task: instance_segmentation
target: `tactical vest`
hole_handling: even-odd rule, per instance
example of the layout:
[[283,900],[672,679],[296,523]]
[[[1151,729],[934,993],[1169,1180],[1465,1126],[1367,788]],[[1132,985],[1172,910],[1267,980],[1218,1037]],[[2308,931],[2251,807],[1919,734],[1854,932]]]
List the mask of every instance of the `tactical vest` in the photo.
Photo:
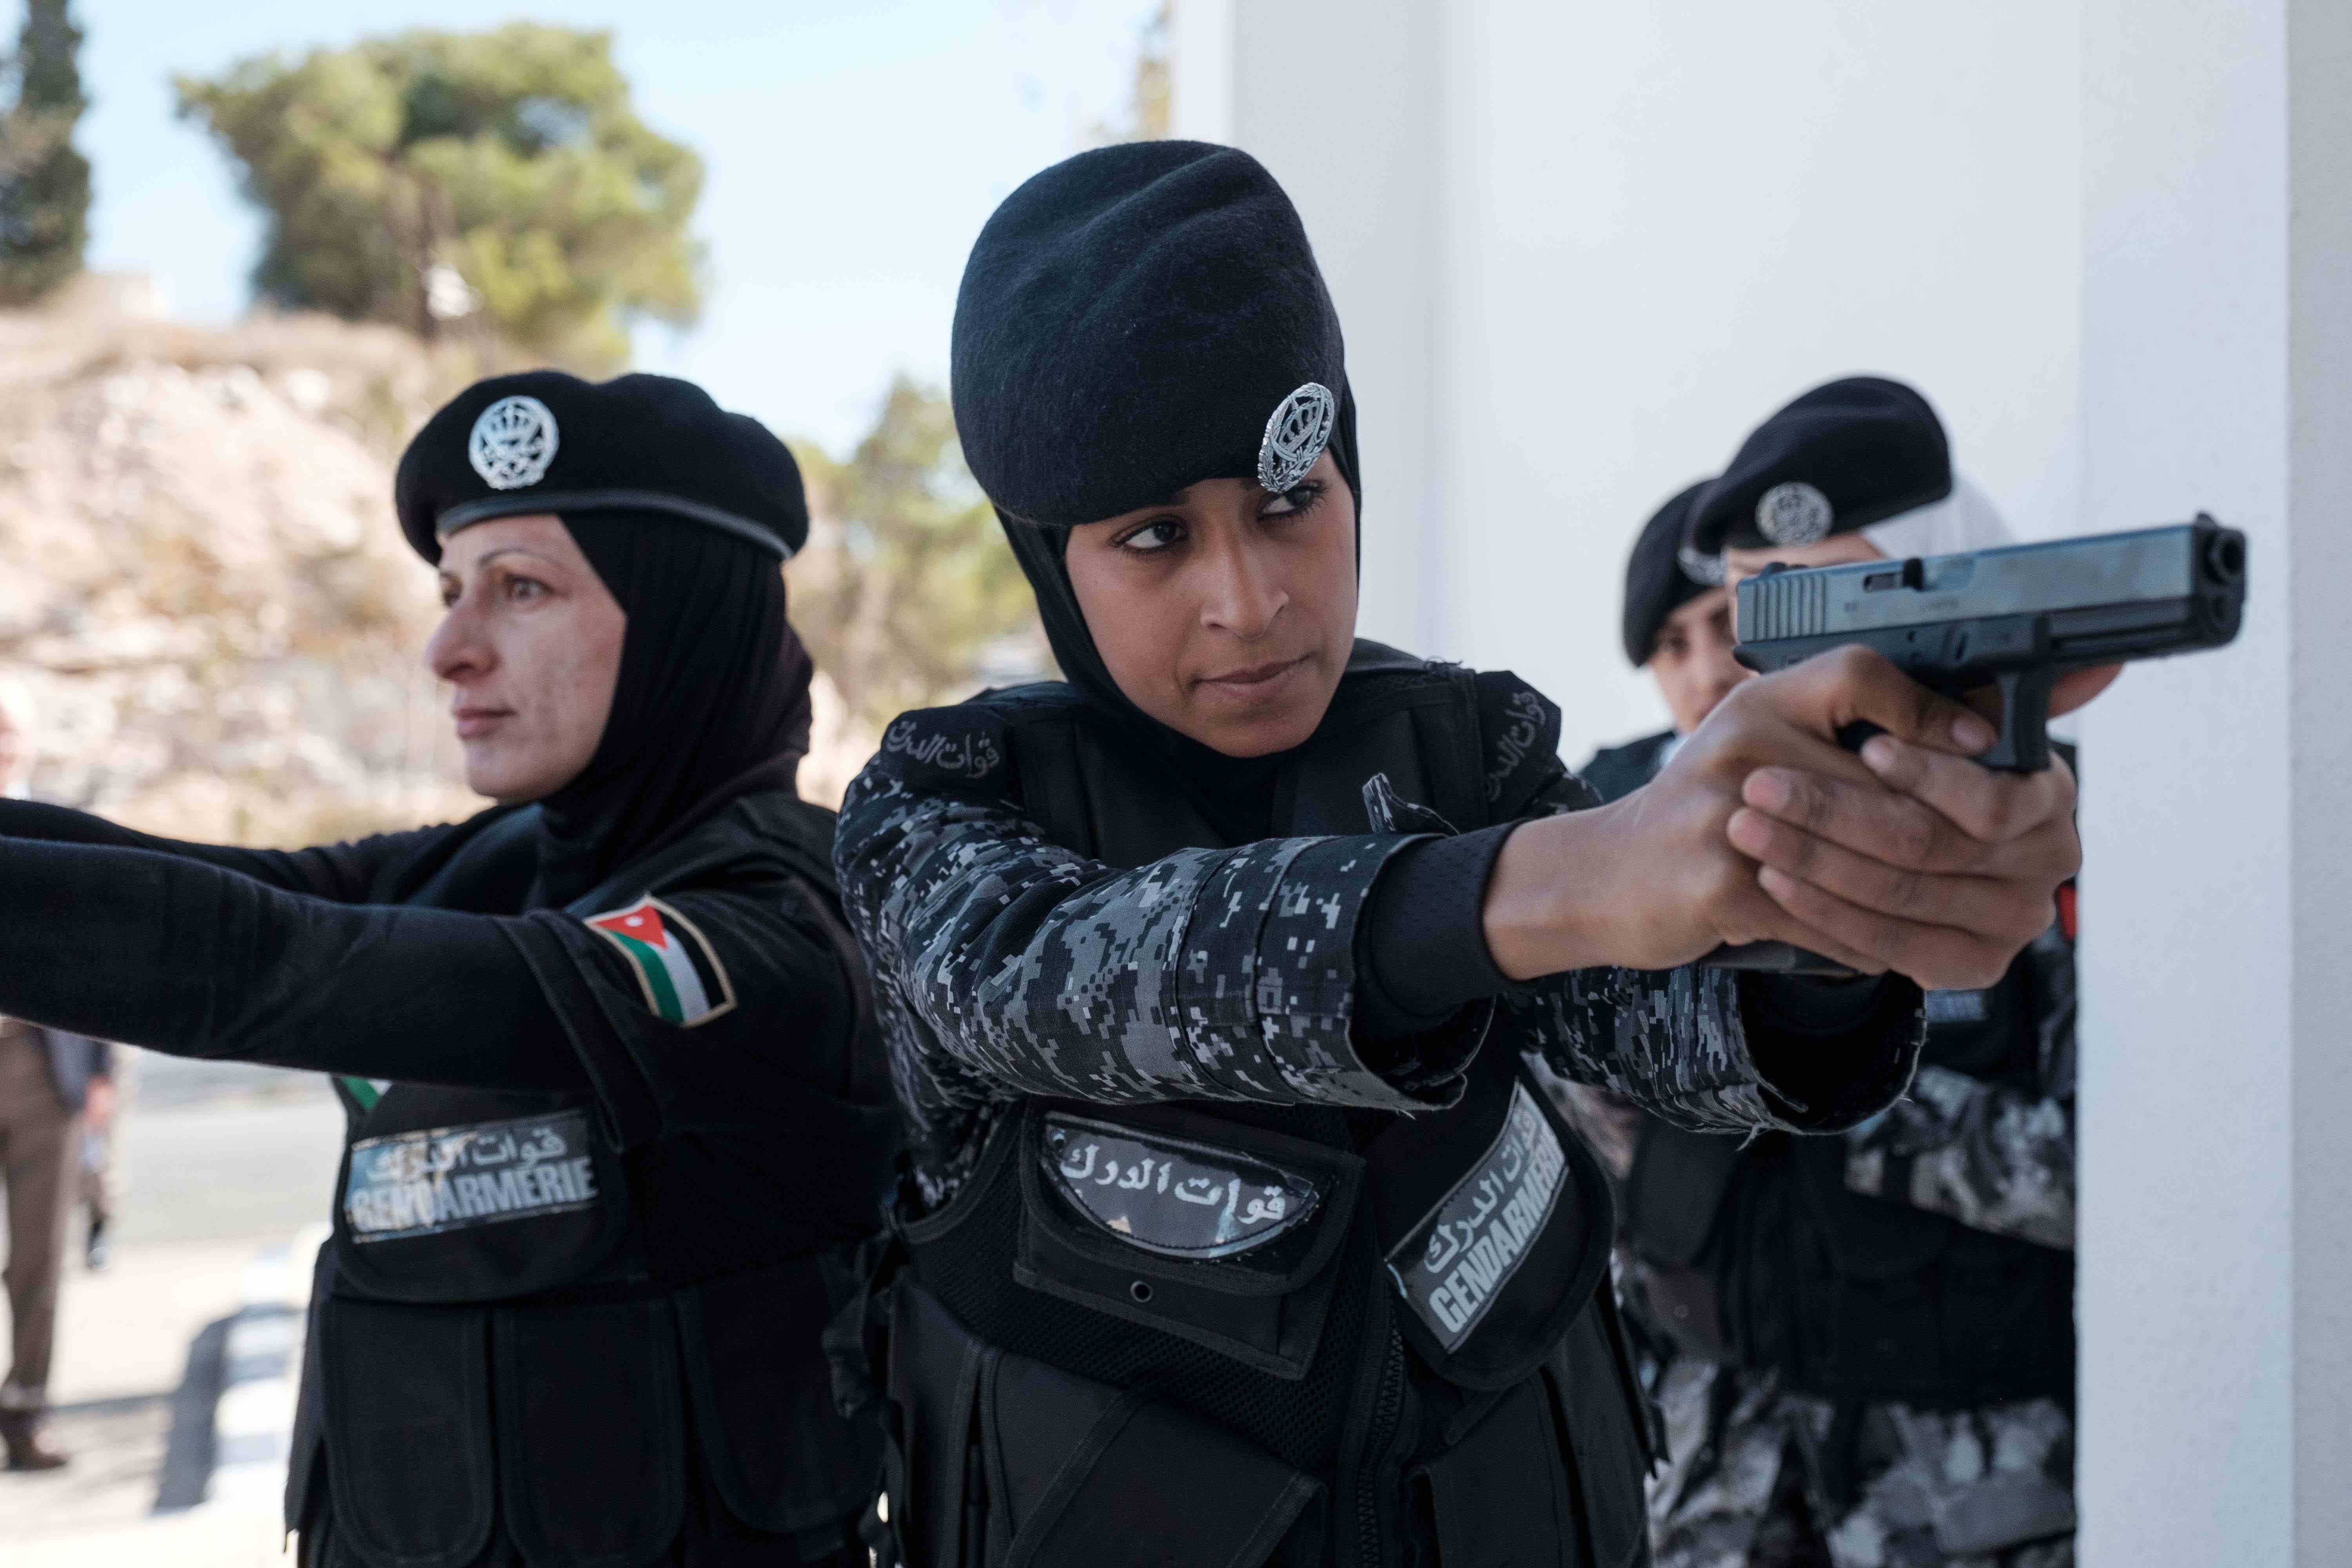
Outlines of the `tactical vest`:
[[[2036,1396],[2071,1400],[2074,1377],[2073,1253],[1970,1227],[1938,1213],[1847,1188],[1845,1140],[1769,1134],[1750,1143],[1644,1121],[1624,1194],[1627,1242],[1649,1265],[1650,1314],[1688,1351],[1752,1367],[1780,1369],[1793,1388],[1840,1402],[1894,1401],[1949,1409]],[[1999,984],[1980,992],[1934,994],[1923,1060],[2031,1093],[2042,1093],[2037,1023],[2042,1005],[2030,958],[2021,954]]]
[[[656,1212],[645,1173],[673,1153],[666,1138],[622,1155],[602,1132],[591,1097],[400,1085],[352,1100],[332,1236],[321,1256],[299,1426],[324,1447],[327,1499],[309,1496],[313,1458],[298,1437],[288,1522],[301,1528],[313,1507],[331,1506],[336,1552],[377,1568],[467,1568],[501,1531],[531,1568],[627,1568],[654,1562],[677,1541],[698,1487],[754,1530],[831,1540],[869,1496],[880,1436],[837,1415],[818,1342],[824,1324],[856,1289],[856,1269],[837,1242],[845,1203],[869,1213],[896,1143],[887,1095],[863,1085],[846,1100],[811,1088],[788,1121],[870,1167],[841,1171],[841,1197],[809,1204],[805,1245],[770,1236],[766,1258],[742,1268],[686,1277],[656,1237],[685,1216]],[[568,908],[582,916],[684,881],[740,852],[704,835],[636,863]],[[854,977],[864,973],[850,940],[813,897]],[[860,990],[858,1056],[875,1060],[872,1023]]]
[[[895,1222],[908,1261],[888,1289],[886,1368],[898,1438],[888,1495],[898,1546],[918,1568],[1110,1568],[1171,1562],[1230,1564],[1624,1564],[1642,1552],[1646,1435],[1607,1279],[1612,1215],[1604,1178],[1512,1053],[1493,1045],[1478,1053],[1458,1105],[1420,1116],[1202,1100],[1139,1107],[1035,1099],[997,1122],[973,1176],[937,1212]],[[1399,830],[1398,816],[1468,830],[1497,817],[1487,798],[1474,676],[1360,642],[1328,716],[1279,777],[1274,830],[1280,837]],[[1223,840],[1095,710],[1061,686],[986,695],[1006,717],[1019,799],[1051,840],[1125,868]]]

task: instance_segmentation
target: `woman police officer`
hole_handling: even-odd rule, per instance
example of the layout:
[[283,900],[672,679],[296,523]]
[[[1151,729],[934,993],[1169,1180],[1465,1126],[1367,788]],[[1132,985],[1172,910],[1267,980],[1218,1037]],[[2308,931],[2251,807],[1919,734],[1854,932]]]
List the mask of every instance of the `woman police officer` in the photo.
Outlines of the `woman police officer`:
[[162,841],[62,808],[0,803],[0,1012],[183,1055],[239,1058],[346,1074],[354,1114],[320,1278],[288,1508],[306,1564],[339,1568],[862,1563],[845,1531],[873,1474],[875,1435],[835,1415],[816,1336],[853,1275],[843,1258],[868,1228],[896,1142],[854,951],[837,920],[827,854],[833,818],[793,793],[809,721],[809,662],[788,622],[778,561],[806,537],[799,474],[781,442],[686,383],[638,374],[599,384],[539,371],[478,383],[428,421],[404,456],[395,489],[404,533],[438,572],[447,612],[425,655],[450,687],[470,784],[500,804],[461,824],[286,853]]
[[[1916,1061],[1920,984],[1982,984],[2039,928],[2075,856],[2065,776],[2000,780],[1962,760],[1990,730],[1865,658],[1837,658],[1743,687],[1649,789],[1604,809],[1556,761],[1559,711],[1526,685],[1354,640],[1359,466],[1339,327],[1295,211],[1262,167],[1233,149],[1157,142],[1086,153],[1032,178],[991,217],[966,268],[952,368],[959,433],[1032,584],[1066,679],[902,716],[845,802],[835,855],[852,925],[869,956],[911,1156],[864,1323],[892,1426],[887,1516],[912,1563],[1623,1563],[1642,1557],[1645,1431],[1613,1321],[1606,1185],[1540,1091],[1545,1069],[1606,1085],[1687,1126],[1843,1129],[1892,1101]],[[1689,967],[1718,943],[1773,937],[1832,953],[1874,977],[1837,984]],[[1898,794],[1832,738],[1861,716],[1886,728],[1915,784]]]

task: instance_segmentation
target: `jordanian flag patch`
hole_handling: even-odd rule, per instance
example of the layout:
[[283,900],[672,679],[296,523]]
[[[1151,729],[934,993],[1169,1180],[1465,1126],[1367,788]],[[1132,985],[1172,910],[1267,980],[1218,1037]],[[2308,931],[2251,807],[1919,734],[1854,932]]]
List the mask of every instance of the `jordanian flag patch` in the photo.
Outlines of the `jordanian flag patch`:
[[618,947],[635,971],[650,1011],[667,1022],[689,1028],[730,1011],[737,1004],[730,978],[708,940],[683,914],[650,895],[626,908],[588,917],[587,925]]

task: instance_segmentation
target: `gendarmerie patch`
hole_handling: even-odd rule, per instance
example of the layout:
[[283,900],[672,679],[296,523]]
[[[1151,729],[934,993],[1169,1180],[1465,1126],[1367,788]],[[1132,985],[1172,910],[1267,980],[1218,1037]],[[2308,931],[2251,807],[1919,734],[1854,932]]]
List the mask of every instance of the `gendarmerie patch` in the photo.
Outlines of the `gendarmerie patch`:
[[1489,803],[1518,804],[1557,767],[1561,718],[1559,708],[1510,671],[1481,671],[1475,678],[1481,732],[1486,750],[1485,767],[1486,795]]
[[504,397],[488,406],[475,421],[468,437],[468,459],[474,469],[494,490],[508,490],[534,485],[545,477],[559,447],[559,433],[555,417],[545,403],[535,397],[517,395]]
[[1554,1208],[1567,1163],[1558,1134],[1540,1111],[1524,1083],[1515,1083],[1505,1123],[1486,1152],[1391,1251],[1386,1263],[1401,1295],[1449,1353],[1465,1342],[1518,1268]]
[[649,1010],[670,1024],[691,1028],[726,1014],[737,1005],[730,977],[709,942],[689,920],[671,906],[648,895],[631,906],[586,918],[586,924],[622,952],[637,976]]
[[970,705],[918,710],[902,715],[887,729],[881,746],[882,757],[893,770],[905,776],[966,789],[1003,783],[1008,755],[1002,720],[986,710]]
[[1048,1175],[1081,1214],[1124,1241],[1157,1255],[1196,1259],[1230,1257],[1265,1244],[1300,1225],[1323,1201],[1322,1186],[1313,1178],[1224,1149],[1058,1113],[1045,1117],[1041,1157]]
[[352,1237],[360,1243],[423,1237],[484,1225],[564,1213],[594,1205],[599,1198],[589,1150],[586,1111],[571,1110],[509,1120],[391,1134],[359,1142],[352,1146],[343,1207]]

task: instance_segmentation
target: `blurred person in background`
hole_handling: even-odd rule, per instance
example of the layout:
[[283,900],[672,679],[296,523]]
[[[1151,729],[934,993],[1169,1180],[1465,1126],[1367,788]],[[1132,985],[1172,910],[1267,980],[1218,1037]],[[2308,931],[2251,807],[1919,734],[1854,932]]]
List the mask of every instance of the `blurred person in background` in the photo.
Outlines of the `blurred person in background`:
[[123,1198],[124,1181],[117,1134],[132,1096],[135,1076],[135,1054],[103,1042],[92,1042],[104,1046],[109,1070],[91,1079],[85,1105],[77,1190],[86,1218],[84,1258],[86,1268],[94,1273],[107,1268],[112,1258],[113,1223]]
[[[1905,1099],[1836,1139],[1734,1138],[1685,1130],[1584,1093],[1580,1126],[1599,1126],[1623,1185],[1624,1278],[1632,1313],[1663,1362],[1650,1371],[1666,1418],[1669,1460],[1650,1489],[1660,1568],[1814,1563],[1843,1568],[2057,1568],[2073,1561],[2074,904],[2072,880],[2058,889],[2056,918],[1990,986],[1928,992],[1923,1062]],[[1726,588],[1777,562],[1799,567],[1982,549],[2014,542],[1986,498],[1952,471],[1945,430],[1924,397],[1892,381],[1853,377],[1806,393],[1752,432],[1722,477],[1685,497],[1684,561],[1722,560]],[[1628,656],[1636,655],[1634,596],[1628,594]],[[1603,754],[1593,773],[1620,784]],[[1637,557],[1664,550],[1645,536]]]
[[[54,1348],[70,1202],[76,1192],[85,1129],[102,1130],[110,1124],[112,1054],[106,1043],[0,1016],[0,1184],[5,1184],[9,1247],[4,1276],[11,1325],[11,1361],[5,1382],[0,1382],[0,1439],[10,1471],[47,1470],[64,1465],[67,1457],[44,1444],[41,1434]],[[0,799],[17,796],[30,762],[26,737],[14,714],[0,708]]]
[[1686,550],[1684,538],[1690,509],[1707,481],[1685,487],[1654,513],[1641,531],[1628,559],[1622,610],[1622,643],[1629,663],[1652,674],[1670,712],[1669,729],[1596,753],[1579,772],[1607,802],[1621,798],[1655,777],[1679,745],[1734,687],[1752,674],[1732,656],[1737,640],[1721,559]]
[[[2007,805],[2025,831],[1973,858],[2003,901],[1960,910],[1956,880],[1929,875],[1893,921],[1929,984],[1998,974],[2074,858],[2065,775],[1999,779],[1958,756],[1991,743],[1990,728],[1866,657],[1836,657],[1742,685],[1635,802],[1601,806],[1557,758],[1559,710],[1518,679],[1423,659],[1354,637],[1362,467],[1339,324],[1296,210],[1262,165],[1234,148],[1152,141],[1084,153],[1026,181],[989,218],[965,268],[950,357],[959,436],[1035,594],[1064,680],[901,715],[846,797],[835,852],[847,910],[869,953],[911,1149],[864,1347],[898,1424],[887,1519],[918,1568],[987,1563],[1625,1564],[1645,1558],[1646,1432],[1615,1322],[1606,1184],[1530,1080],[1536,1059],[1695,1127],[1835,1132],[1884,1109],[1910,1078],[1921,1033],[1918,984],[1894,972],[1850,983],[1732,973],[1694,963],[1727,937],[1800,929],[1733,837],[1753,827],[1738,795],[1785,763],[1858,811],[1902,813]],[[1885,717],[1920,742],[1921,795],[1891,795],[1830,736],[1837,704]]]
[[835,910],[831,813],[796,797],[795,772],[808,742],[810,663],[788,619],[780,562],[806,538],[799,471],[780,441],[685,382],[638,374],[599,384],[537,371],[478,383],[427,421],[402,458],[394,499],[407,541],[438,573],[446,613],[424,652],[449,689],[470,786],[499,803],[464,823],[287,852],[165,841],[55,806],[0,805],[0,1010],[180,1055],[242,1059],[336,1074],[354,1110],[314,1297],[286,1504],[304,1567],[863,1564],[852,1521],[871,1492],[880,1434],[835,1414],[818,1334],[855,1277],[847,1256],[873,1228],[897,1134],[856,952]]

